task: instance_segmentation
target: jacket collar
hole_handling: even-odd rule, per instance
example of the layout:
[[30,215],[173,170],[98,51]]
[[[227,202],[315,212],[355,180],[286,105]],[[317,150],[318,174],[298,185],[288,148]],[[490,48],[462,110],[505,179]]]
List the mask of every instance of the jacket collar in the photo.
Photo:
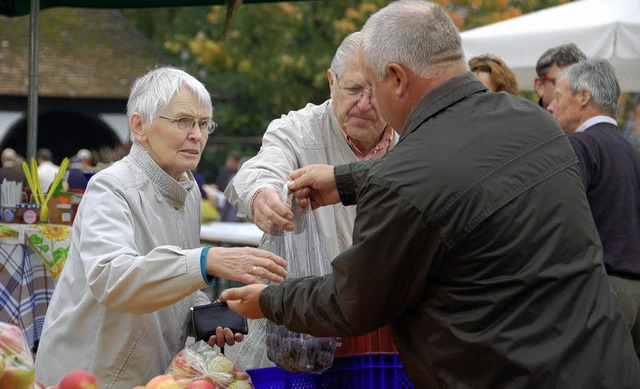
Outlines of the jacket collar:
[[476,78],[472,72],[467,72],[450,79],[432,90],[422,97],[413,109],[408,116],[401,133],[401,139],[417,129],[421,124],[442,110],[452,105],[470,95],[482,91],[487,91],[486,86]]
[[134,140],[129,155],[137,166],[145,173],[154,184],[161,194],[179,205],[184,205],[188,192],[193,189],[195,185],[195,181],[191,172],[188,170],[181,180],[177,181],[163,170],[151,157],[146,149],[138,142]]

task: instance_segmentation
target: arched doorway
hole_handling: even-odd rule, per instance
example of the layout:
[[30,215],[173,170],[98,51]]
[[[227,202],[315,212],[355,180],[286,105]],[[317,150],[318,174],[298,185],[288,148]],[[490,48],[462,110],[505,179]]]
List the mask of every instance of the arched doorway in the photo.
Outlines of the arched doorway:
[[[54,111],[40,114],[38,120],[37,148],[49,148],[54,156],[54,163],[59,164],[64,157],[73,157],[79,149],[84,148],[91,150],[96,150],[106,147],[115,147],[122,144],[115,131],[96,116],[83,114],[76,111]],[[26,155],[27,120],[25,118],[16,122],[10,129],[0,145],[0,149],[7,147],[13,148],[22,156]]]

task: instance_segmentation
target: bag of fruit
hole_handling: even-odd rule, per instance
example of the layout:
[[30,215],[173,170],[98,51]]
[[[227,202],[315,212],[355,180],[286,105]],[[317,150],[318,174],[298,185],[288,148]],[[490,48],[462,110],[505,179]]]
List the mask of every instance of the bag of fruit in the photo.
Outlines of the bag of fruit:
[[[267,356],[277,366],[285,370],[296,373],[320,373],[332,367],[335,353],[336,341],[334,337],[315,337],[307,334],[290,331],[284,327],[269,321],[266,326],[266,334]],[[295,216],[301,220],[293,232],[283,231],[267,235],[260,248],[271,251],[288,261],[288,276],[294,278],[310,276],[320,276],[328,274],[332,271],[330,262],[323,250],[313,213],[309,211]],[[283,202],[292,202],[288,196],[287,187],[283,185],[281,196]]]
[[165,372],[165,376],[171,376],[177,383],[179,388],[186,388],[195,381],[208,381],[215,389],[240,389],[253,388],[250,377],[247,373],[236,364],[214,348],[204,341],[201,340],[187,346],[173,357],[171,364]]
[[23,332],[19,327],[8,323],[0,322],[0,389],[30,389],[34,388],[35,374],[34,363],[32,355]]

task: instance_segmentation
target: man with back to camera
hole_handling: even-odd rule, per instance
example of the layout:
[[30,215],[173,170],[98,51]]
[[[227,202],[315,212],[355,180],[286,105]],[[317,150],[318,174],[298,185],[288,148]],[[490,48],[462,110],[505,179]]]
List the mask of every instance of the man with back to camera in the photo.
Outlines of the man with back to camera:
[[337,166],[312,165],[291,173],[291,189],[299,199],[309,195],[314,207],[340,202],[358,205],[352,245],[332,261],[332,275],[286,280],[279,285],[227,289],[221,296],[235,310],[249,317],[266,317],[297,332],[307,332],[316,336],[350,336],[364,333],[389,323],[405,370],[416,388],[640,388],[640,364],[633,351],[632,341],[602,264],[602,248],[583,188],[580,167],[565,134],[552,117],[534,103],[505,93],[492,93],[468,70],[457,29],[439,5],[423,1],[394,1],[369,18],[362,31],[361,65],[383,118],[401,134],[397,146],[382,159]]
[[603,260],[610,281],[617,296],[631,332],[637,356],[640,355],[640,153],[622,136],[615,119],[620,90],[613,66],[605,59],[593,59],[577,63],[558,73],[554,99],[547,109],[552,113],[566,133],[580,163],[584,185],[594,219],[604,250]]
[[553,99],[556,82],[556,74],[563,69],[573,64],[586,59],[586,55],[573,43],[566,43],[546,50],[539,58],[536,64],[536,70],[537,76],[534,80],[534,87],[539,97],[538,104],[542,107],[546,109]]

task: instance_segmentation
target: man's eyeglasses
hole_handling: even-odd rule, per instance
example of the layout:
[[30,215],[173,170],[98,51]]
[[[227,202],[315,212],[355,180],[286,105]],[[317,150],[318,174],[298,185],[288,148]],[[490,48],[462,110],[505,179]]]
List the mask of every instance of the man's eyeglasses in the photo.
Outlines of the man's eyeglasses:
[[354,101],[358,101],[367,93],[370,101],[373,102],[373,96],[372,92],[371,87],[364,88],[358,85],[349,85],[344,87],[340,86],[336,78],[336,83],[339,89],[341,96],[346,100],[356,102]]
[[544,75],[540,77],[542,80],[551,82],[553,86],[554,84],[554,87],[556,83],[556,79],[548,76],[546,75]]
[[166,116],[158,115],[159,118],[165,119],[177,124],[177,127],[181,130],[187,132],[191,131],[197,122],[199,129],[203,133],[209,134],[213,133],[217,125],[214,121],[206,119],[197,121],[194,118],[188,117],[173,118]]

